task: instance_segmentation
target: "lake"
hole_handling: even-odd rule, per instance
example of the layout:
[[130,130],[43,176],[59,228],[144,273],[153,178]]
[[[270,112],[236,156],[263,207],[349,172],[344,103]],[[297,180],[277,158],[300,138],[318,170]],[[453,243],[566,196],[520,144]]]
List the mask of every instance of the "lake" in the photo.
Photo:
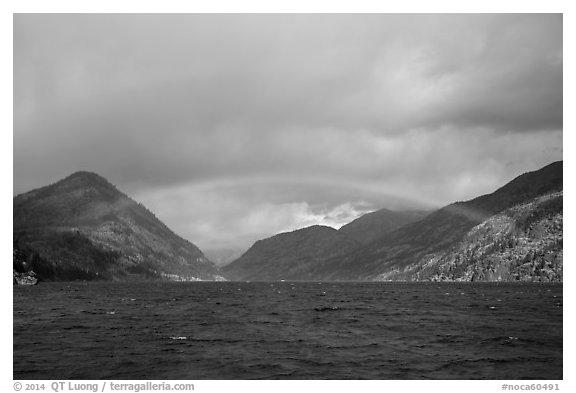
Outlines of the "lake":
[[219,282],[161,282],[133,283],[80,282],[76,283],[42,283],[36,286],[13,286],[13,351],[14,379],[413,379],[562,379],[563,311],[562,284],[526,283],[362,283],[273,282],[265,283]]

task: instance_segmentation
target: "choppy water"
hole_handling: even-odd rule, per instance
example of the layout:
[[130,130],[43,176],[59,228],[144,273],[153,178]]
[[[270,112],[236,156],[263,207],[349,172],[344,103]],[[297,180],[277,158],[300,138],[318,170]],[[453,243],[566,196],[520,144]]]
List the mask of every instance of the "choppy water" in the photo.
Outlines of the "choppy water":
[[200,283],[45,283],[32,287],[14,287],[13,325],[14,329],[13,363],[14,379],[562,379],[562,284],[446,283]]

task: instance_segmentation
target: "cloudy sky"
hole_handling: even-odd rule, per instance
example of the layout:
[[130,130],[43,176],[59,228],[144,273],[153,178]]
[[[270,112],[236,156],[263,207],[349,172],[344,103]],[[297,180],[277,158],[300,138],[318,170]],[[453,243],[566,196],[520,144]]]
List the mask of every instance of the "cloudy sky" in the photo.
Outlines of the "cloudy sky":
[[432,208],[490,192],[520,174],[563,158],[562,68],[562,16],[553,14],[429,15],[372,14],[336,15],[175,15],[19,14],[14,16],[14,126],[13,153],[14,195],[51,183],[78,170],[95,171],[149,208],[176,232],[204,249],[247,248],[253,241],[279,232],[316,224],[338,226],[376,208]]

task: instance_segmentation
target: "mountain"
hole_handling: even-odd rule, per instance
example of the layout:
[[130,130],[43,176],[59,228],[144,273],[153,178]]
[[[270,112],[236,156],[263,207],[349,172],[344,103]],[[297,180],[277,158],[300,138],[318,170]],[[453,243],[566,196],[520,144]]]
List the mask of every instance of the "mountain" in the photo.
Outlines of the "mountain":
[[119,191],[103,177],[91,172],[77,172],[53,184],[16,196],[13,202],[14,270],[32,268],[42,280],[100,279],[111,280],[154,279],[189,280],[222,280],[221,273],[194,244],[179,237],[143,206]]
[[239,258],[246,250],[244,247],[243,249],[237,248],[225,248],[221,249],[204,249],[204,255],[213,262],[216,266],[221,267],[226,265]]
[[563,271],[563,192],[553,192],[515,206],[491,217],[468,232],[462,240],[445,252],[430,256],[412,269],[411,280],[456,281],[562,281]]
[[429,214],[422,212],[394,212],[384,209],[361,217],[337,231],[328,227],[316,226],[278,235],[255,243],[243,256],[222,269],[233,279],[240,280],[456,280],[562,280],[562,199],[563,177],[562,162],[555,162],[539,170],[523,174],[492,193],[463,202],[456,202]]
[[523,174],[492,193],[464,202],[457,202],[447,206],[427,216],[422,220],[402,227],[341,258],[327,262],[335,269],[324,279],[335,280],[411,280],[413,271],[416,267],[429,261],[431,256],[438,255],[461,241],[471,229],[493,216],[506,210],[544,195],[561,191],[563,186],[563,176],[562,161],[551,164],[539,170]]
[[318,273],[311,274],[313,270],[329,258],[337,258],[360,246],[359,242],[330,227],[317,225],[290,232],[279,234],[266,239],[257,241],[249,250],[236,260],[222,269],[229,278],[237,280],[257,281],[276,280],[308,280],[317,278]]
[[341,227],[339,231],[354,239],[364,245],[381,238],[385,235],[407,224],[418,221],[425,217],[430,212],[416,210],[410,211],[394,211],[386,209],[382,209],[369,213],[363,215],[357,219]]

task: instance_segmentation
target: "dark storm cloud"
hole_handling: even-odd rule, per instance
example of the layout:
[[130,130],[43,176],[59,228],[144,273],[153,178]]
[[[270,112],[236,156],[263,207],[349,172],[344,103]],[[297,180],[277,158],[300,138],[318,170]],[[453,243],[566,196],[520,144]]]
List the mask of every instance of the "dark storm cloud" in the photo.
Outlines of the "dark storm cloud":
[[[350,217],[372,207],[411,205],[439,205],[492,190],[517,174],[562,158],[562,15],[198,15],[55,15],[15,15],[14,20],[14,193],[18,193],[56,180],[78,169],[95,170],[157,211],[168,224],[190,239],[208,242],[227,226],[239,237],[252,238],[259,232],[332,219],[344,208]],[[171,211],[170,201],[190,202],[190,211],[184,214]]]

